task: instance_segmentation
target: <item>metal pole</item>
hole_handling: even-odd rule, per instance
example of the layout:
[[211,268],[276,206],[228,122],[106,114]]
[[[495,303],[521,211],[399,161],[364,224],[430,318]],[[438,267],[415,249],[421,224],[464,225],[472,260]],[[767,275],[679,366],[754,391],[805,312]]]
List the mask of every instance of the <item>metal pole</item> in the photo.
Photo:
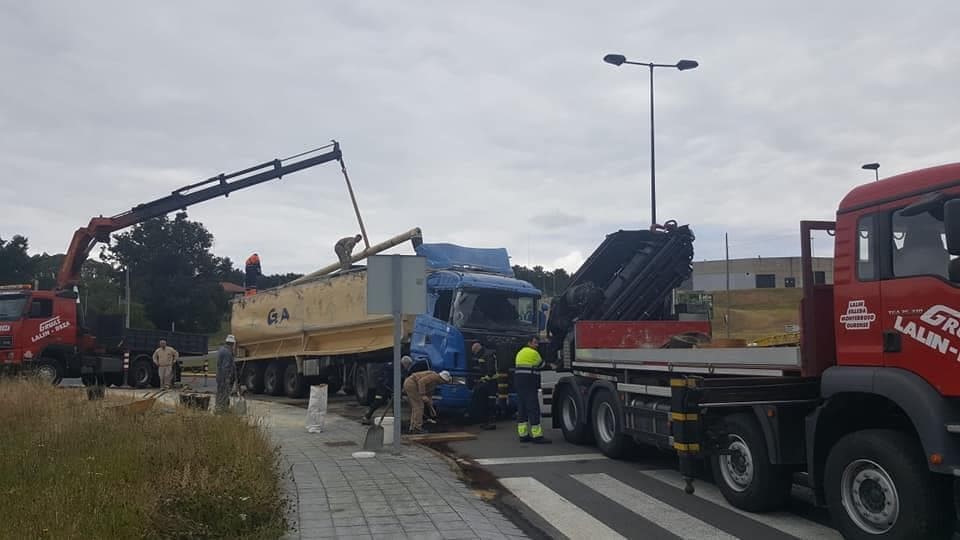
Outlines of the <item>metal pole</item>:
[[731,302],[730,289],[730,270],[729,247],[728,233],[725,233],[725,255],[726,277],[726,316],[725,314],[726,337],[730,339],[730,306]]
[[649,67],[650,77],[650,136],[651,154],[650,158],[651,172],[651,215],[652,225],[657,225],[656,206],[656,193],[655,170],[655,153],[654,130],[654,78],[653,71],[655,70],[652,62]]
[[875,173],[875,182],[879,180],[878,171],[878,169],[874,169]]
[[391,262],[392,266],[392,308],[394,324],[393,371],[393,406],[394,410],[393,435],[393,455],[399,455],[401,451],[401,426],[402,422],[400,397],[402,392],[401,383],[401,344],[402,326],[401,303],[401,258],[394,255]]
[[126,300],[125,323],[125,328],[129,329],[130,327],[131,299],[130,296],[131,292],[130,279],[130,269],[127,265],[125,273],[125,290]]
[[370,248],[369,240],[361,216],[355,196],[345,165],[344,161],[341,157],[340,161],[342,173],[345,179],[358,222],[366,249],[369,250]]

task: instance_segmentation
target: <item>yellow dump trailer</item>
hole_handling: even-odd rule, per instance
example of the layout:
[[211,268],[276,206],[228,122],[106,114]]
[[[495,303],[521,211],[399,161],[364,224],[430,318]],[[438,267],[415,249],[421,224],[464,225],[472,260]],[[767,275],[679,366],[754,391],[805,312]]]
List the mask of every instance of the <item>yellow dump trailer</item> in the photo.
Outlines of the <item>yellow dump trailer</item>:
[[[238,342],[238,360],[245,361],[349,355],[379,351],[393,348],[393,324],[391,316],[366,314],[366,270],[360,269],[292,286],[263,291],[258,294],[240,299],[232,305],[232,331]],[[413,316],[404,325],[405,341],[411,331]]]
[[[393,335],[393,316],[366,314],[366,267],[354,267],[343,272],[338,264],[333,264],[286,285],[235,300],[232,305],[231,332],[237,339],[237,357],[241,383],[251,392],[302,398],[310,384],[325,382],[333,394],[343,387],[349,392],[354,392],[362,403],[370,401],[374,389],[371,382],[375,367],[392,357]],[[409,240],[416,247],[421,241],[420,229],[411,230],[351,256],[353,263]],[[414,320],[412,316],[404,321],[404,343],[408,342]]]

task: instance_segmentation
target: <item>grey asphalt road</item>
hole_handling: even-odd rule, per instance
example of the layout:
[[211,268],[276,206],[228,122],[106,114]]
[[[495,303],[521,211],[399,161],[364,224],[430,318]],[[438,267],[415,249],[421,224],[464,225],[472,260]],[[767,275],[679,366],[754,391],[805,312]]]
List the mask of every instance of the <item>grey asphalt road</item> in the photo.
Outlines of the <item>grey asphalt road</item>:
[[[481,469],[486,483],[497,483],[503,493],[502,502],[513,507],[518,514],[552,538],[626,538],[663,539],[690,538],[719,539],[739,538],[788,539],[839,539],[840,535],[830,526],[827,512],[812,505],[810,492],[796,486],[788,511],[760,515],[738,511],[726,503],[715,486],[707,480],[696,481],[696,495],[685,495],[674,457],[669,454],[642,450],[628,460],[616,461],[605,458],[594,447],[573,445],[563,440],[560,430],[546,429],[544,434],[554,442],[548,445],[535,445],[518,442],[513,424],[502,422],[496,431],[482,431],[476,440],[448,444],[448,451]],[[544,427],[551,425],[549,419],[544,419]]]

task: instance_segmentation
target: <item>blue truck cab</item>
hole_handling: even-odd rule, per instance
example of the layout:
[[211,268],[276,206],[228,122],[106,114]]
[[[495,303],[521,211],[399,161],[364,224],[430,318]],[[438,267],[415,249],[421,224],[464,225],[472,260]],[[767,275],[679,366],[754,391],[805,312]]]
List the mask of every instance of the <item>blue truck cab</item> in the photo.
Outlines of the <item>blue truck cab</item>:
[[410,353],[415,360],[426,360],[434,371],[448,370],[454,378],[454,384],[441,385],[436,406],[439,410],[450,412],[465,411],[470,406],[474,388],[482,374],[469,351],[476,341],[495,351],[498,371],[505,373],[513,367],[516,353],[542,327],[541,292],[531,284],[515,278],[506,249],[469,248],[450,244],[422,244],[416,248],[417,254],[425,258],[427,265],[427,314],[417,316],[411,338]]

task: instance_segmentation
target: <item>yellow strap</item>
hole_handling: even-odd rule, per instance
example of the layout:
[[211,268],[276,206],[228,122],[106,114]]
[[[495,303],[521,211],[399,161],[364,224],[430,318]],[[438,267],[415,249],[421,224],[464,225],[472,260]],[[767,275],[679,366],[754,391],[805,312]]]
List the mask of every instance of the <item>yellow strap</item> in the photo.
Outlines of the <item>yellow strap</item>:
[[698,413],[687,413],[671,412],[671,420],[681,422],[686,421],[698,421]]
[[674,442],[673,446],[676,451],[680,452],[684,452],[691,453],[700,451],[700,445],[697,443],[682,443]]

